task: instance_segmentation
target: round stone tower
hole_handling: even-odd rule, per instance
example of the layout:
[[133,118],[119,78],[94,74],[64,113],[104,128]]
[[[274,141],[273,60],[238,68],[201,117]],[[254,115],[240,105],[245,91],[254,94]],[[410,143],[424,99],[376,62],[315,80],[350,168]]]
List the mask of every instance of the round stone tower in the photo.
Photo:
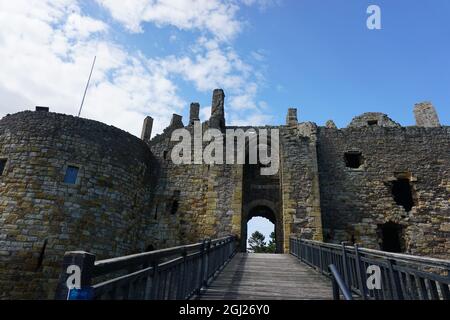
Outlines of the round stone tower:
[[143,251],[151,238],[151,218],[147,216],[152,184],[152,155],[146,143],[126,132],[99,122],[66,115],[47,112],[44,107],[34,112],[28,111],[6,116],[0,120],[0,299],[11,298],[53,298],[64,252],[74,250],[84,250],[96,254],[99,259]]

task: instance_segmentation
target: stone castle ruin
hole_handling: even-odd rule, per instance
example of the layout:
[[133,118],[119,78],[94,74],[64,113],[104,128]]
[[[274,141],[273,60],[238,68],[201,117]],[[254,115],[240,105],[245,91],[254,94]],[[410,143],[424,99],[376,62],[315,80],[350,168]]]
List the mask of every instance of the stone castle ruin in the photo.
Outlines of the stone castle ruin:
[[[153,118],[145,117],[141,139],[116,128],[99,122],[51,112],[45,107],[9,115],[0,120],[0,298],[53,298],[64,251],[83,250],[96,254],[98,259],[108,258],[195,242],[208,237],[212,238],[233,234],[240,238],[244,251],[247,234],[247,221],[256,216],[265,217],[275,224],[277,252],[288,252],[289,237],[295,235],[305,238],[337,243],[346,241],[370,248],[443,258],[450,258],[450,127],[440,125],[436,112],[430,102],[415,106],[416,126],[403,127],[382,113],[366,113],[353,119],[348,127],[339,129],[331,120],[323,127],[311,122],[298,122],[296,109],[289,109],[285,125],[262,127],[279,129],[280,167],[276,175],[264,176],[260,174],[261,164],[210,165],[206,164],[174,165],[170,156],[175,142],[171,141],[172,131],[184,127],[191,132],[199,118],[199,103],[192,103],[186,126],[179,115],[174,115],[170,124],[163,133],[151,139]],[[215,128],[223,132],[228,128],[225,121],[225,96],[223,90],[214,90],[210,119],[201,124],[204,129]]]

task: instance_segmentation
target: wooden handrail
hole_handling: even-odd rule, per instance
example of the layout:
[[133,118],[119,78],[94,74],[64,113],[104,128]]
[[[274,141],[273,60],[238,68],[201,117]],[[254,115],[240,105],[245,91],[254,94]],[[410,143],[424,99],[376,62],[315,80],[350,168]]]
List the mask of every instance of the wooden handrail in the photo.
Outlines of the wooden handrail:
[[[371,249],[359,248],[358,245],[353,246],[324,243],[318,241],[302,239],[295,237],[290,237],[290,253],[305,263],[316,269],[334,281],[336,279],[325,266],[335,265],[335,273],[344,276],[342,285],[347,287],[363,299],[390,300],[401,300],[406,299],[419,300],[450,300],[450,261],[447,260],[385,252]],[[333,282],[335,289],[337,283]]]
[[[63,263],[63,271],[60,277],[56,295],[57,299],[76,298],[97,299],[101,298],[114,299],[187,299],[197,292],[204,286],[208,284],[211,280],[235,254],[237,248],[236,237],[229,236],[217,239],[206,239],[198,243],[108,259],[95,261],[95,255],[80,251],[66,252]],[[69,292],[67,281],[74,267],[79,270],[80,286]]]

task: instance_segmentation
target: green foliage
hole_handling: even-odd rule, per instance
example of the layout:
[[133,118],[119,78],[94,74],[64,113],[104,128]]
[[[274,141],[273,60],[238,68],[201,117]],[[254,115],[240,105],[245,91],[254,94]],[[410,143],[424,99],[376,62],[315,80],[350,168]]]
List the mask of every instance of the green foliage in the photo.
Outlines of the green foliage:
[[255,231],[251,236],[249,239],[248,244],[249,246],[248,251],[254,253],[274,253],[276,252],[276,248],[275,233],[273,232],[271,233],[269,242],[270,243],[266,244],[265,237],[263,234],[258,231]]

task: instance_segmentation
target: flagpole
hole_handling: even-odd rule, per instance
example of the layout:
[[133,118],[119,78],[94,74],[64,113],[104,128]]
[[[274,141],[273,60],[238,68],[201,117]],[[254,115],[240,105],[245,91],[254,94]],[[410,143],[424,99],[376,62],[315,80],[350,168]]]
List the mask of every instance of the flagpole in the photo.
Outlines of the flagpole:
[[89,76],[85,89],[82,100],[78,114],[78,117],[80,117],[80,116],[84,102],[85,98],[89,85],[92,74],[96,60],[96,56],[94,56],[94,58],[90,72]]

